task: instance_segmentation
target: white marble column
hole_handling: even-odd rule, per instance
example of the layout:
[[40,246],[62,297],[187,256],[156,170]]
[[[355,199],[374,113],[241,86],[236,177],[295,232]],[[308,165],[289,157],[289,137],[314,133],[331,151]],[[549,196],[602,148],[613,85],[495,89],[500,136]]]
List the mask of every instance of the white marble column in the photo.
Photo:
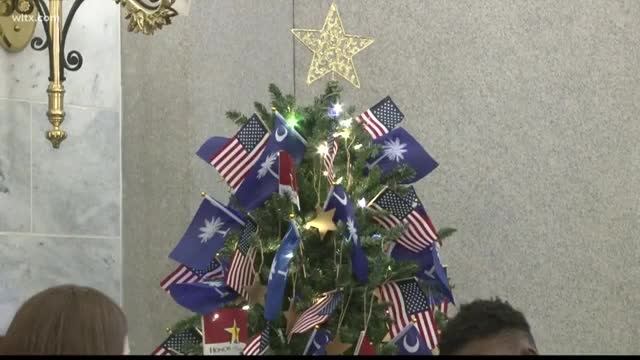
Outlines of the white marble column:
[[[120,8],[114,1],[86,0],[77,13],[67,39],[66,50],[78,50],[84,57],[84,66],[78,72],[67,72],[65,108],[67,116],[62,128],[68,132],[68,139],[63,142],[59,150],[54,150],[44,135],[49,126],[47,118],[48,53],[28,49],[16,54],[10,54],[0,50],[0,334],[4,332],[18,306],[31,295],[53,285],[72,283],[91,286],[103,291],[117,301],[121,302],[121,161],[120,124],[121,91],[120,58]],[[73,1],[65,1],[65,15]],[[39,23],[36,35],[43,36],[42,27]]]

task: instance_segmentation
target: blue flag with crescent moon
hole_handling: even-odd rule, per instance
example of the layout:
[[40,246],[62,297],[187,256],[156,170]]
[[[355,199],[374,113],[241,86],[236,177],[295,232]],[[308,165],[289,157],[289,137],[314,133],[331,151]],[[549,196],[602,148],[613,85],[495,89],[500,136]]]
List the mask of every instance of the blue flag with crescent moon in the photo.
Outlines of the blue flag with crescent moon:
[[322,356],[327,354],[325,349],[328,344],[332,339],[331,333],[328,330],[316,328],[313,331],[306,346],[302,355],[305,356]]
[[304,156],[306,141],[293,129],[289,127],[279,113],[276,113],[275,128],[268,140],[265,150],[235,193],[235,196],[241,206],[247,211],[251,211],[263,205],[265,201],[269,199],[273,193],[279,191],[279,168],[280,160],[278,155],[281,151],[285,151],[293,158],[297,166],[301,162]]
[[398,261],[411,261],[420,265],[420,269],[415,276],[428,285],[434,288],[447,298],[451,303],[455,304],[453,294],[450,287],[445,269],[441,262],[437,244],[432,245],[431,247],[418,253],[413,252],[397,242],[393,242],[387,250],[387,254]]
[[396,346],[398,350],[398,355],[432,355],[423,337],[414,323],[409,323],[392,341]]
[[300,236],[295,223],[292,219],[288,230],[283,239],[278,250],[273,259],[268,281],[264,309],[264,318],[268,321],[273,321],[278,319],[281,315],[282,310],[281,307],[286,286],[290,262],[294,255],[298,247],[300,240]]
[[437,244],[434,244],[429,251],[427,251],[421,263],[422,267],[416,274],[416,276],[428,285],[433,287],[449,300],[451,303],[455,304],[454,298],[449,284],[446,272],[441,262]]
[[303,161],[306,144],[306,141],[294,128],[288,125],[286,121],[279,112],[276,112],[274,122],[274,139],[278,144],[278,149],[288,152],[294,160],[297,167]]
[[324,210],[335,209],[333,221],[337,223],[340,222],[344,223],[346,227],[344,237],[347,242],[352,243],[351,252],[352,272],[355,278],[362,284],[366,283],[368,279],[368,259],[362,248],[359,233],[359,228],[357,219],[355,206],[342,186],[337,185],[332,188],[324,205]]
[[169,292],[173,299],[180,305],[194,312],[204,316],[222,307],[226,304],[236,299],[239,295],[223,281],[210,281],[212,282],[172,284],[169,288]]

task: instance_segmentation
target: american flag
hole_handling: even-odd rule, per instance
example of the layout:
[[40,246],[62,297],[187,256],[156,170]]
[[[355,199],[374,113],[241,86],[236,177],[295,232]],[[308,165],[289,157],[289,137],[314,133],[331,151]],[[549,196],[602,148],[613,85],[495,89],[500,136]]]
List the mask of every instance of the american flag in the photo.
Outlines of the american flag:
[[289,336],[290,337],[295,333],[303,333],[317,325],[324,323],[331,315],[334,312],[342,298],[342,293],[334,290],[333,292],[325,293],[324,296],[309,308],[302,313],[296,322]]
[[333,122],[329,130],[329,136],[325,144],[327,148],[327,151],[324,155],[324,168],[327,173],[327,178],[330,184],[333,184],[335,180],[334,163],[335,158],[339,147],[339,143],[334,134],[335,128],[335,122]]
[[236,191],[264,150],[269,137],[269,131],[257,115],[254,114],[242,127],[237,134],[210,159],[210,164],[217,169],[226,182]]
[[242,354],[246,356],[250,356],[263,355],[267,350],[269,346],[270,342],[270,337],[272,328],[271,323],[267,322],[264,329],[262,330],[261,334],[255,336],[245,347]]
[[246,224],[241,234],[235,251],[232,260],[226,279],[226,283],[233,289],[246,299],[248,295],[244,287],[252,285],[255,279],[255,275],[253,266],[256,253],[255,248],[250,248],[250,242],[252,235],[256,232],[257,228],[255,222],[248,218],[247,219]]
[[422,214],[419,207],[414,208],[398,194],[389,189],[384,189],[372,202],[369,206],[374,210],[383,211],[387,211],[388,215],[374,216],[372,219],[378,223],[386,229],[390,229],[407,224],[409,225],[396,241],[410,250],[414,252],[419,252],[431,246],[437,238],[433,238],[434,232],[427,217],[425,218],[426,212]]
[[379,294],[381,301],[390,303],[390,315],[394,321],[390,326],[390,334],[391,338],[395,338],[407,325],[414,321],[429,348],[432,349],[436,347],[438,343],[438,330],[433,311],[430,308],[430,302],[428,298],[421,289],[414,278],[385,283],[376,289]]
[[416,219],[421,222],[420,228],[424,230],[427,234],[430,239],[434,241],[437,241],[439,237],[437,230],[433,224],[417,194],[413,186],[407,186],[407,192],[404,196],[405,201],[410,204],[414,210],[418,212],[420,216]]
[[442,313],[446,316],[448,316],[448,313],[450,304],[450,300],[445,296],[439,293],[429,292],[429,298],[430,306],[432,310],[436,310]]
[[375,139],[389,132],[401,122],[405,119],[403,114],[389,96],[387,96],[378,103],[357,117],[356,122],[363,123],[366,131]]
[[169,291],[170,286],[174,284],[185,284],[203,281],[209,281],[224,278],[224,268],[221,263],[214,259],[208,267],[204,270],[199,270],[191,268],[185,265],[181,265],[163,280],[161,281],[160,285],[165,291]]
[[202,337],[196,329],[190,328],[177,333],[172,334],[159,346],[153,351],[152,355],[158,356],[177,355],[186,355],[185,352],[189,347],[202,344]]

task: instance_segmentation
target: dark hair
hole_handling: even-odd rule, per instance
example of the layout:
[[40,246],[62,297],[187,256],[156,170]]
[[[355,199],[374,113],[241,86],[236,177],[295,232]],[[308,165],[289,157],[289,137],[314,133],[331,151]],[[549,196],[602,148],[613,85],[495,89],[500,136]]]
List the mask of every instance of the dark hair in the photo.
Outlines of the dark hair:
[[125,315],[118,305],[108,297],[95,289],[71,285],[65,285],[47,289],[33,296],[22,305],[14,317],[0,345],[0,354],[13,355],[122,355],[124,350],[124,341],[127,334],[127,327]]
[[451,355],[472,341],[480,339],[485,339],[499,334],[506,331],[518,330],[524,332],[529,338],[531,344],[535,346],[534,338],[531,334],[530,327],[524,316],[521,312],[514,309],[508,302],[496,298],[489,300],[476,300],[467,304],[461,305],[459,312],[453,319],[449,320],[441,334],[441,338],[439,344],[439,350],[441,355]]

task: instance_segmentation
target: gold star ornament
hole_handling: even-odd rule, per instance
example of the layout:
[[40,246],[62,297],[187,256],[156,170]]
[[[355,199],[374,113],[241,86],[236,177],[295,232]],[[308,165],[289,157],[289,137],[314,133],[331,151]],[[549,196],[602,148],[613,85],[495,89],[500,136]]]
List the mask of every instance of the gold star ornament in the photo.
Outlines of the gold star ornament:
[[256,275],[255,279],[254,284],[245,288],[248,298],[248,302],[253,305],[260,304],[264,306],[265,302],[266,288],[260,281],[259,276]]
[[297,312],[294,299],[290,298],[289,297],[290,305],[288,310],[283,312],[286,320],[286,333],[289,337],[289,340],[291,337],[291,332],[294,326],[298,319],[300,314]]
[[325,349],[327,355],[341,355],[353,345],[351,344],[342,342],[341,339],[340,335],[337,335],[331,342],[327,344]]
[[231,334],[231,338],[230,342],[233,343],[238,343],[239,341],[240,328],[236,326],[236,321],[234,318],[233,326],[230,328],[226,328],[224,329],[225,331],[230,333]]
[[320,234],[320,239],[323,240],[327,232],[336,230],[336,226],[333,220],[334,215],[336,209],[334,208],[328,211],[324,211],[322,208],[318,207],[316,210],[316,217],[310,221],[306,224],[307,228],[312,227],[317,228]]
[[307,82],[308,85],[330,73],[339,75],[352,84],[357,88],[360,88],[360,82],[353,61],[353,57],[373,43],[374,39],[346,34],[339,14],[337,5],[332,3],[323,26],[321,30],[299,29],[291,29],[294,36],[313,52],[313,59],[308,73]]

